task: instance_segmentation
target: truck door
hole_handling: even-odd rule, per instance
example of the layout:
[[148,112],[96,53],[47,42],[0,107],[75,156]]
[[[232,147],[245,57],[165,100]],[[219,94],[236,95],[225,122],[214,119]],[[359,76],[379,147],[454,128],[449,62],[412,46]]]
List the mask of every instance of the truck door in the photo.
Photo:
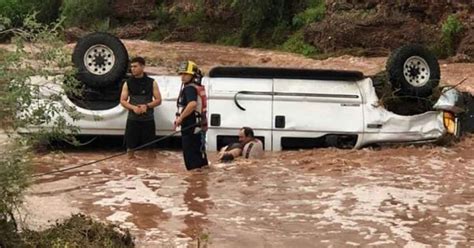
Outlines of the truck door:
[[272,117],[273,123],[273,150],[279,150],[283,147],[288,146],[297,145],[303,141],[317,142],[317,138],[323,138],[327,135],[356,135],[363,132],[363,116],[362,101],[360,91],[356,83],[344,81],[312,80],[286,79],[274,79],[274,88],[273,111]]
[[209,78],[208,91],[208,105],[209,129],[207,135],[208,149],[215,151],[228,144],[238,140],[238,133],[241,128],[245,126],[253,128],[256,136],[262,140],[264,144],[265,150],[272,150],[272,97],[273,79],[233,78]]

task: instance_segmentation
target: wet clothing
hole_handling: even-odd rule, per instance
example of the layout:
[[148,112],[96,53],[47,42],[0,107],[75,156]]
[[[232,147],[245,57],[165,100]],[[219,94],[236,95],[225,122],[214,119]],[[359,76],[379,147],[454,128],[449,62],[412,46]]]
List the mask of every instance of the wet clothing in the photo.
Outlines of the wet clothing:
[[[147,108],[147,112],[139,115],[130,110],[129,109],[125,133],[125,141],[127,149],[132,149],[152,141],[156,138],[156,130],[153,111],[153,108]],[[154,80],[145,74],[142,78],[137,78],[133,77],[127,80],[127,85],[129,93],[129,103],[136,106],[149,103],[153,101],[153,88]]]
[[[196,114],[193,113],[188,116],[182,120],[181,128],[182,140],[182,145],[184,161],[187,169],[188,170],[196,169],[208,165],[207,156],[205,150],[205,133],[201,131],[196,132],[196,124],[197,124]],[[190,85],[185,85],[181,91],[179,96],[178,103],[178,107],[183,111],[190,102],[198,100],[198,94],[197,90],[194,86]],[[195,128],[189,128],[195,126]]]
[[245,144],[239,143],[232,143],[225,147],[224,153],[221,159],[222,162],[229,162],[235,159],[234,155],[230,153],[229,152],[236,149],[240,149],[241,150],[238,156],[242,156],[246,159],[257,159],[262,157],[264,153],[263,149],[263,145],[261,141],[257,139],[254,139],[249,142],[244,145]]
[[259,159],[263,157],[264,153],[263,145],[261,141],[258,139],[254,139],[246,144],[243,148],[242,152],[242,156],[247,159]]
[[207,155],[206,155],[204,146],[205,142],[205,136],[201,132],[196,134],[182,134],[182,143],[183,155],[186,168],[188,170],[196,169],[208,165]]
[[[241,156],[242,154],[242,150],[244,146],[244,145],[239,142],[234,142],[236,143],[232,143],[224,147],[223,150],[221,148],[222,157],[221,155],[220,161],[223,162],[230,162],[234,160],[235,159],[234,155],[237,156]],[[230,152],[236,149],[240,149],[239,154],[234,154],[234,152]]]
[[[129,92],[129,103],[133,105],[140,105],[149,103],[153,101],[153,86],[154,80],[145,74],[142,78],[135,78],[133,77],[127,80],[127,85]],[[128,119],[130,120],[145,121],[149,121],[154,119],[153,108],[148,108],[146,113],[138,115],[131,110],[129,110]]]
[[[185,85],[180,94],[180,96],[178,100],[178,106],[182,112],[189,102],[195,101],[197,102],[198,97],[197,93],[197,89],[191,85]],[[197,124],[196,113],[193,113],[188,116],[182,121],[181,130],[186,129],[186,128]],[[191,128],[186,130],[182,131],[183,135],[187,134],[191,134],[195,133],[195,128]]]
[[142,121],[132,120],[128,119],[127,121],[125,135],[125,141],[127,149],[133,149],[152,141],[156,139],[155,131],[156,129],[154,120],[146,121]]
[[228,147],[224,150],[227,152],[230,151],[234,149],[243,149],[244,145],[241,144],[241,143],[235,142],[237,143],[233,143],[227,146]]

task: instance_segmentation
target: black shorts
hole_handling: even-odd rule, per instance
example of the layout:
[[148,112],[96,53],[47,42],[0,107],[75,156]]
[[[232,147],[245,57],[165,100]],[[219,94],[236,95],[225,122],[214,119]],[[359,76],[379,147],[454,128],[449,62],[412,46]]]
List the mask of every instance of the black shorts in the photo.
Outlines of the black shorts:
[[[127,120],[126,128],[125,133],[125,142],[127,149],[131,149],[135,148],[152,141],[156,139],[155,132],[156,132],[155,128],[155,124],[154,120],[146,121]],[[150,148],[155,145],[153,145],[146,148]]]

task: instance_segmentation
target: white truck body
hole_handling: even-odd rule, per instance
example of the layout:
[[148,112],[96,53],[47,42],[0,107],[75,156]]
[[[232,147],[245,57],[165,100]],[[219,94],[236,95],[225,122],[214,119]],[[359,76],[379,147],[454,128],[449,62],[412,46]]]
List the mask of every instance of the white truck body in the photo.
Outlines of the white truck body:
[[[348,135],[357,138],[353,147],[357,148],[376,143],[409,142],[426,142],[435,141],[447,133],[443,123],[443,111],[432,111],[412,116],[401,116],[388,111],[380,105],[371,78],[366,77],[355,80],[335,80],[268,78],[204,77],[202,82],[207,89],[209,129],[207,133],[207,150],[216,151],[221,145],[219,141],[221,137],[236,137],[240,128],[246,126],[254,128],[256,136],[261,138],[267,151],[278,151],[285,147],[283,141],[318,138],[330,135]],[[109,110],[89,110],[76,106],[65,94],[59,104],[75,107],[82,116],[80,120],[72,123],[80,128],[79,135],[124,135],[128,111],[119,104]],[[177,76],[152,76],[158,84],[161,92],[162,104],[155,109],[156,134],[160,137],[174,133],[173,124],[177,110],[176,103],[181,86],[181,79]],[[34,77],[31,83],[37,83],[45,80]],[[59,85],[51,85],[49,89],[61,90]],[[47,89],[41,93],[46,96],[50,94]],[[22,132],[31,132],[36,129],[33,127]]]

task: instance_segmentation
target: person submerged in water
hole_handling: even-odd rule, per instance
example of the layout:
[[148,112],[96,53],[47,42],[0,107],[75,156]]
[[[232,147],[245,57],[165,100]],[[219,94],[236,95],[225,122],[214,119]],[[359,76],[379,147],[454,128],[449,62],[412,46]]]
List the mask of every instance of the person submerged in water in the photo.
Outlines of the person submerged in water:
[[254,132],[252,128],[248,127],[242,127],[239,132],[239,142],[233,143],[223,147],[219,153],[218,158],[221,162],[228,162],[232,161],[236,158],[242,156],[247,159],[251,158],[252,159],[257,159],[262,157],[264,152],[262,143],[259,139],[255,138]]

